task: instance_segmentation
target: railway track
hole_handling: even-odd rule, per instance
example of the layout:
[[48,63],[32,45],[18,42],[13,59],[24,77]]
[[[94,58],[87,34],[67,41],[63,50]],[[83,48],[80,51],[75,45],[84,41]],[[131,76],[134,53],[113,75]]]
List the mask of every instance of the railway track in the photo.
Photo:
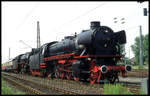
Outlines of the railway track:
[[[11,73],[2,73],[6,76],[8,75],[10,79],[10,76],[14,76],[12,79],[15,80],[16,79],[13,79],[14,78],[24,79],[20,82],[31,82],[34,86],[30,86],[33,88],[28,88],[30,90],[35,90],[35,94],[50,94],[54,93],[57,94],[55,93],[64,94],[71,94],[75,95],[84,94],[103,94],[104,88],[103,90],[103,85],[105,84],[94,84],[92,85],[88,82],[82,82],[78,81],[78,82],[71,80],[67,80],[63,79],[65,80],[59,79],[51,79],[40,77],[36,77],[28,75],[17,74]],[[126,82],[124,82],[120,81],[119,84],[121,84],[126,87],[129,91],[134,93],[137,94],[138,94],[138,92],[140,88],[140,83]],[[40,86],[35,88],[40,88],[40,90],[38,89],[31,89],[34,88],[35,86],[36,86]],[[51,89],[51,93],[50,91]]]
[[24,88],[27,88],[30,92],[31,90],[33,94],[35,90],[35,94],[51,94],[49,90],[53,90],[57,92],[54,93],[67,94],[71,94],[75,95],[82,94],[102,94],[103,89],[101,88],[96,88],[92,86],[85,85],[80,82],[78,82],[67,80],[56,79],[50,80],[46,78],[36,78],[32,76],[26,75],[24,76],[20,74],[8,73],[10,74],[6,73],[3,73],[4,76],[5,74],[4,78],[8,78],[8,77],[12,79],[10,80],[16,81],[16,83],[20,82],[22,87],[23,86],[26,84],[27,87],[27,83],[32,88],[26,87]]
[[135,94],[140,94],[141,86],[141,82],[135,82],[131,81],[133,82],[125,81],[121,81],[117,83],[124,85],[123,86],[127,88],[127,90]]
[[46,94],[42,92],[31,87],[18,82],[14,80],[10,79],[5,76],[3,76],[6,81],[13,83],[13,85],[16,85],[21,87],[25,89],[27,91],[32,93],[30,94],[34,93],[32,94],[38,94],[36,95],[42,94]]
[[59,94],[58,92],[52,91],[51,92],[50,88],[44,85],[42,85],[38,83],[36,83],[32,81],[26,80],[22,78],[19,78],[19,77],[7,74],[5,74],[5,77],[3,74],[3,78],[9,82],[17,85],[22,88],[23,88],[28,92],[32,94],[40,95],[43,94],[41,95],[46,94],[54,94],[58,93]]

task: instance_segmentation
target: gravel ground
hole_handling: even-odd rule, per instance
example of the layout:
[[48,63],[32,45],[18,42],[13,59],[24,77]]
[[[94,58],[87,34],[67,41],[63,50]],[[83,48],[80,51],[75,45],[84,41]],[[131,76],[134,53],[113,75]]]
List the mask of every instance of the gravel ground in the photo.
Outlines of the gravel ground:
[[[102,94],[103,92],[103,88],[96,88],[93,86],[88,84],[86,85],[79,82],[77,82],[73,81],[73,82],[65,80],[57,79],[59,80],[55,79],[50,79],[50,80],[47,78],[43,78],[31,76],[24,75],[24,76],[20,74],[16,75],[22,78],[26,78],[25,79],[33,81],[38,83],[45,84],[49,86],[61,89],[64,89],[68,91],[72,91],[79,94]],[[13,75],[15,75],[14,73]]]
[[[72,90],[78,93],[83,94],[94,94],[98,95],[103,94],[103,88],[101,87],[96,87],[93,85],[87,84],[83,84],[79,82],[74,82],[76,81],[71,82],[66,80],[52,79],[49,80],[48,78],[43,78],[31,76],[18,74],[17,76],[25,78],[28,80],[32,80],[36,82],[38,82],[42,84],[44,81],[44,84],[55,87],[63,89],[70,90],[70,91]],[[135,76],[136,77],[140,77],[140,75],[144,78],[143,76],[147,77],[148,76],[148,72],[147,70],[145,71],[146,70],[141,71],[137,70],[133,70],[133,71],[127,73],[127,75],[129,78],[124,78],[121,80],[129,81],[133,80],[134,83],[135,81],[135,80],[139,82],[138,80],[142,79],[140,78],[138,79],[133,77]],[[17,90],[16,86],[12,86],[14,90],[15,89],[17,92],[18,88]],[[132,76],[133,78],[130,78],[130,76]],[[121,79],[120,76],[119,78]],[[102,86],[101,84],[100,86]]]
[[134,70],[130,72],[127,72],[127,76],[130,77],[137,77],[144,78],[148,77],[149,73],[149,70]]
[[[126,75],[127,73],[127,77],[133,77],[146,78],[149,76],[149,70],[131,70],[131,72],[127,72]],[[122,76],[120,72],[119,76]]]

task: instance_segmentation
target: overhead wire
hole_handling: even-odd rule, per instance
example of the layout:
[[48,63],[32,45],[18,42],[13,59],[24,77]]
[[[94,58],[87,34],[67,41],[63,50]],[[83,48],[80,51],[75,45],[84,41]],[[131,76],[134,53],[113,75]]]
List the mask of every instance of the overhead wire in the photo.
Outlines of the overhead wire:
[[38,3],[36,3],[32,9],[26,14],[24,18],[17,27],[16,29],[18,30],[25,22],[31,15],[35,10],[38,6],[39,5],[39,1]]
[[91,9],[80,15],[69,21],[63,24],[61,24],[63,25],[58,28],[59,29],[64,26],[66,26],[66,25],[71,23],[76,20],[82,17],[83,16],[84,16],[98,8],[101,7],[107,3],[103,3]]
[[[84,16],[97,9],[100,7],[101,7],[107,3],[103,3],[91,9],[80,15],[69,21],[63,24],[58,28],[56,29],[60,29],[59,30],[60,32],[60,30],[62,27],[67,25],[80,18]],[[58,32],[57,30],[54,31],[56,32],[57,31]],[[56,38],[57,38],[57,37],[56,36]]]
[[[38,2],[38,3],[34,4],[34,6],[31,8],[31,10],[29,10],[29,12],[24,16],[23,20],[20,23],[17,27],[16,29],[18,32],[19,28],[21,28],[23,24],[27,21],[27,19],[29,19],[33,13],[36,10],[40,3]],[[28,47],[32,48],[32,47],[27,45]],[[24,42],[21,42],[24,43]],[[26,44],[25,45],[26,45]]]
[[81,15],[78,16],[69,22],[69,23],[74,21],[75,20],[76,20],[82,17],[83,16],[84,16],[98,8],[101,7],[107,3],[103,3],[99,5],[94,8],[91,9]]
[[[62,28],[62,27],[67,25],[68,24],[69,24],[78,19],[82,17],[83,16],[84,16],[98,8],[101,7],[107,3],[103,3],[89,10],[82,14],[71,20],[65,23],[57,29],[61,30],[59,29]],[[127,16],[126,19],[130,20],[130,19],[134,20],[132,19],[135,14],[139,14],[139,12],[135,12],[137,13],[132,13]],[[135,9],[136,11],[136,8]]]

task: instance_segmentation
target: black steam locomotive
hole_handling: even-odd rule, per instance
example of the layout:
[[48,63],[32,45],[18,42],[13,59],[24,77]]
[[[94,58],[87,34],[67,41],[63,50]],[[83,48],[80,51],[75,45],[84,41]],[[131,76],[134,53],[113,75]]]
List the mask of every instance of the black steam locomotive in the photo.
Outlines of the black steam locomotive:
[[32,51],[18,56],[13,60],[13,69],[17,72],[32,74],[32,75],[47,76],[50,78],[65,78],[69,80],[72,79],[77,80],[75,81],[82,80],[86,80],[84,81],[90,80],[91,85],[92,84],[96,82],[100,83],[100,79],[101,80],[107,79],[108,81],[113,83],[117,78],[118,80],[118,73],[121,72],[124,77],[126,72],[131,70],[131,67],[126,65],[116,65],[117,63],[123,56],[120,52],[120,45],[126,43],[126,37],[125,32],[124,30],[117,32],[115,32],[110,28],[106,26],[102,26],[101,27],[100,22],[91,22],[91,26],[89,30],[83,30],[80,34],[76,34],[73,36],[67,36],[59,42],[57,41],[47,43],[36,49],[32,49]]

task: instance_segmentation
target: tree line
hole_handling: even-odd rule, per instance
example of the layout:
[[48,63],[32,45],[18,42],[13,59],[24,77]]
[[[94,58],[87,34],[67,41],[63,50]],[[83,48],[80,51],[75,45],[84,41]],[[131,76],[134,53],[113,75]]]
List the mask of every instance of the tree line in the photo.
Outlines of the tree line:
[[[143,59],[144,65],[147,65],[149,61],[149,40],[148,42],[149,38],[149,36],[147,33],[146,35],[142,35],[143,47],[142,45],[143,50],[142,48],[143,52]],[[134,63],[139,65],[140,60],[139,55],[140,57],[140,37],[139,36],[135,38],[135,42],[132,46],[131,44],[131,48],[135,56],[135,62]]]

